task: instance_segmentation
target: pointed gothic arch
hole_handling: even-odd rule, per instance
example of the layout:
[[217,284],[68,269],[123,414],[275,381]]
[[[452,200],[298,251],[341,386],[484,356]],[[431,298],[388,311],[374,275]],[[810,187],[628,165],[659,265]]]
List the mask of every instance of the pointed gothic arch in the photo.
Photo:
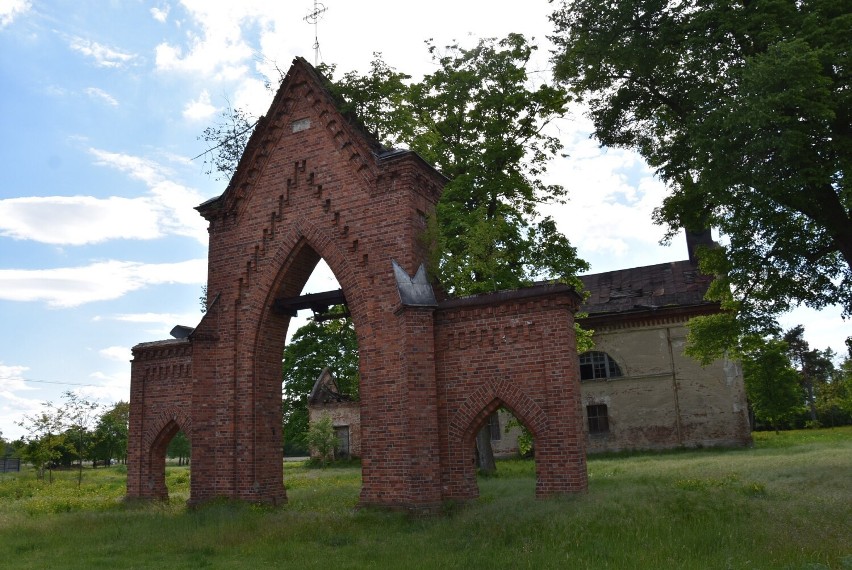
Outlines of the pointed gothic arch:
[[[555,466],[536,484],[539,496],[586,489],[584,443],[573,322],[580,298],[570,287],[556,284],[459,300],[438,300],[423,268],[429,256],[423,235],[446,179],[413,152],[385,149],[340,113],[319,74],[302,58],[295,59],[265,117],[259,121],[226,192],[196,208],[209,223],[208,306],[203,318],[187,338],[137,345],[132,363],[128,496],[148,497],[154,495],[142,483],[153,471],[149,458],[160,440],[146,436],[164,410],[178,402],[190,417],[193,434],[191,504],[222,497],[276,505],[287,500],[283,483],[280,404],[281,357],[290,316],[275,310],[277,300],[297,296],[319,259],[325,259],[340,284],[353,319],[359,343],[362,450],[361,504],[417,510],[437,510],[443,500],[473,498],[476,491],[455,478],[461,464],[454,447],[491,398],[506,402],[540,430],[556,434],[541,445],[542,458]],[[151,373],[171,363],[170,374]],[[473,415],[457,416],[466,405]],[[180,355],[169,355],[179,345]]]

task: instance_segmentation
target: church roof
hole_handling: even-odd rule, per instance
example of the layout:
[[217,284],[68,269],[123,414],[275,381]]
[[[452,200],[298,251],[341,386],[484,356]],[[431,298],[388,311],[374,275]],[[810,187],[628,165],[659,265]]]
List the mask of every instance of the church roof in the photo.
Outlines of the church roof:
[[591,316],[641,310],[653,310],[668,307],[677,307],[715,304],[703,299],[713,278],[701,273],[696,266],[687,260],[618,270],[601,273],[579,276],[590,295],[580,309]]
[[330,369],[326,366],[320,374],[315,382],[308,399],[310,405],[347,402],[354,401],[350,396],[341,393],[338,386],[335,378]]

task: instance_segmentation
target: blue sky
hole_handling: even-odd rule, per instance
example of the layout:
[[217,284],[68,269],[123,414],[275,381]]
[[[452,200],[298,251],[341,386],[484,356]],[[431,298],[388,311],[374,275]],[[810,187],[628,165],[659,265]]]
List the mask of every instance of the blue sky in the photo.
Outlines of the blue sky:
[[[535,66],[539,80],[546,76],[550,5],[546,0],[506,3],[503,9],[491,0],[434,1],[415,15],[395,1],[327,2],[316,29],[303,19],[313,8],[312,0],[217,2],[208,1],[0,0],[0,165],[4,174],[0,187],[0,430],[7,439],[24,434],[15,422],[72,389],[105,404],[129,397],[130,348],[137,343],[167,338],[174,324],[195,325],[200,317],[199,295],[206,276],[206,226],[193,207],[223,191],[226,184],[205,174],[201,161],[191,159],[206,149],[198,137],[228,103],[261,115],[273,97],[263,84],[300,55],[313,62],[315,37],[320,41],[319,60],[338,65],[338,71],[366,70],[374,52],[382,52],[387,63],[416,77],[433,69],[423,41],[433,38],[437,46],[520,32],[542,45]],[[571,191],[571,202],[549,210],[595,272],[686,258],[683,239],[663,248],[657,244],[664,231],[650,222],[650,213],[666,191],[635,153],[601,149],[588,138],[590,125],[578,109],[553,126],[570,154],[552,164],[549,181],[563,184]],[[804,322],[811,345],[843,351],[842,340],[851,332],[836,310],[802,311],[784,319],[787,326]],[[333,276],[319,270],[308,286],[312,291],[333,288]]]

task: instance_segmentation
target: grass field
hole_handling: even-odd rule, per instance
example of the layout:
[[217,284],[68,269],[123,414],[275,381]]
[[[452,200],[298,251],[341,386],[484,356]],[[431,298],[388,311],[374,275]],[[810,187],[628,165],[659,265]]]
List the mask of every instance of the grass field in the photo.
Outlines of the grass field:
[[358,466],[312,468],[300,462],[284,466],[289,505],[275,509],[223,502],[188,511],[188,469],[169,466],[167,476],[172,500],[165,504],[124,504],[124,468],[85,470],[82,488],[76,489],[76,473],[59,473],[52,485],[35,480],[34,472],[0,475],[0,566],[7,568],[423,568],[513,568],[840,569],[852,570],[852,427],[829,430],[755,434],[755,447],[742,450],[702,450],[592,457],[589,461],[590,487],[585,495],[535,501],[533,462],[518,460],[498,462],[498,476],[479,479],[481,498],[468,505],[449,505],[442,516],[421,518],[369,509],[355,509],[361,484]]

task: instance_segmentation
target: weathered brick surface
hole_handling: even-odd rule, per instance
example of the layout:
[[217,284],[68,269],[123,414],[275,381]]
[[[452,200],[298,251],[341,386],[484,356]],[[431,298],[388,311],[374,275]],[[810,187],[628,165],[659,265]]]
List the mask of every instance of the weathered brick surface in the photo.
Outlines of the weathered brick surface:
[[[477,301],[477,307],[402,307],[392,267],[393,259],[412,276],[427,257],[422,236],[445,179],[412,153],[384,153],[340,115],[312,68],[303,59],[295,61],[265,118],[259,124],[224,195],[198,207],[209,223],[208,311],[187,342],[183,341],[192,371],[191,381],[165,381],[155,395],[141,369],[149,353],[144,346],[136,347],[132,376],[131,472],[156,479],[162,463],[160,441],[168,441],[181,423],[191,424],[192,464],[191,503],[221,496],[272,505],[286,500],[282,477],[281,432],[281,359],[289,318],[272,310],[275,298],[298,296],[319,258],[325,259],[344,291],[359,341],[363,482],[361,504],[433,510],[444,498],[472,498],[471,435],[498,403],[505,403],[535,430],[540,456],[538,494],[578,491],[586,486],[577,368],[571,316],[574,293],[563,291],[508,301],[502,295]],[[167,423],[150,443],[141,436],[175,402],[186,415]],[[146,492],[139,483],[128,484],[129,496],[160,496],[165,485],[155,481],[156,492]],[[484,331],[493,331],[501,340],[497,342]]]
[[129,428],[128,467],[128,496],[156,499],[166,499],[168,495],[163,475],[165,464],[165,453],[169,442],[180,429],[192,440],[192,423],[190,414],[192,390],[192,346],[186,339],[139,344],[133,350],[134,357],[131,375],[131,402]]
[[484,296],[446,302],[436,313],[436,351],[444,493],[446,498],[468,499],[478,495],[473,459],[475,435],[493,412],[503,405],[528,427],[536,441],[537,496],[586,490],[585,433],[580,408],[579,369],[574,351],[576,344],[573,326],[573,314],[577,307],[578,298],[564,286],[544,286],[513,294]]
[[[345,426],[349,428],[349,454],[353,457],[360,457],[361,453],[360,405],[358,402],[331,402],[323,404],[316,404],[308,407],[310,422],[319,421],[326,414],[331,418],[333,426]],[[311,455],[315,456],[313,450]]]

